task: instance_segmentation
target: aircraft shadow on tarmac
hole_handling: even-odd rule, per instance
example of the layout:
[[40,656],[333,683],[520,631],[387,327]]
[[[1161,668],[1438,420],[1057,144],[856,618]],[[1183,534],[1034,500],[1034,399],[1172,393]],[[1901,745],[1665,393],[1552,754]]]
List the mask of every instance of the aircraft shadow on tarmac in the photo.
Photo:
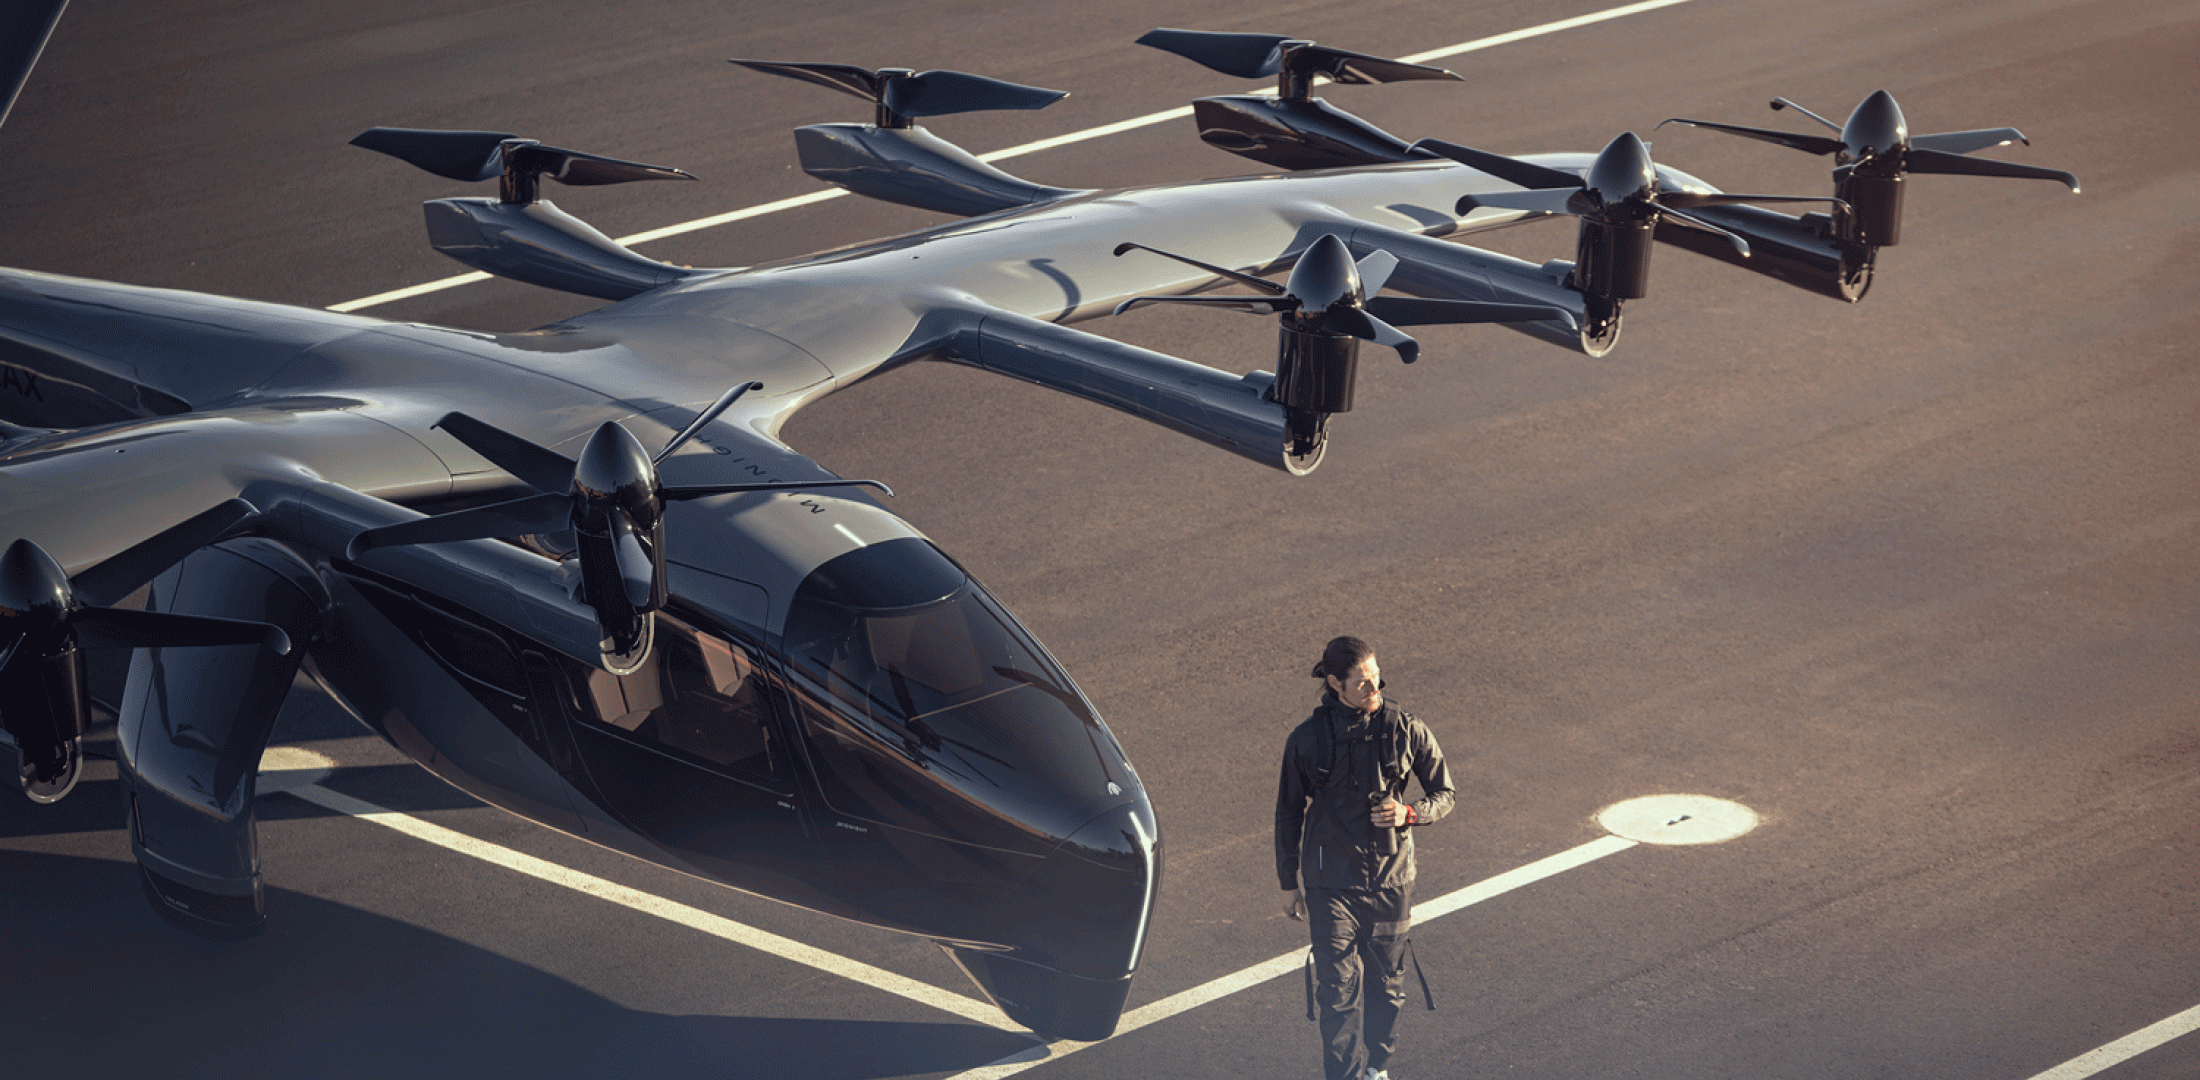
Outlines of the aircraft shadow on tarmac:
[[404,1074],[563,1077],[799,1076],[851,1080],[969,1069],[1029,1047],[1020,1036],[967,1024],[658,1014],[628,1009],[563,978],[435,932],[310,895],[268,887],[268,905],[282,913],[260,937],[224,946],[198,941],[165,926],[146,906],[129,861],[0,851],[0,952],[10,973],[0,1010],[42,1037],[19,1042],[9,1056],[13,1075],[220,1077],[263,1075],[385,1078]]
[[[1029,1048],[1025,1037],[968,1024],[660,1014],[629,1009],[558,976],[439,933],[308,894],[268,886],[267,906],[280,914],[259,937],[223,946],[200,941],[165,925],[148,907],[120,834],[127,818],[112,758],[111,725],[86,743],[95,759],[71,798],[50,806],[0,800],[0,839],[106,833],[113,859],[0,850],[0,1014],[45,1034],[11,1050],[7,1075],[218,1077],[276,1074],[323,1077],[422,1075],[519,1075],[557,1078],[798,1076],[850,1080],[964,1071]],[[481,805],[408,764],[343,767],[341,789],[389,809],[410,813]],[[276,743],[363,735],[365,729],[315,692],[293,695],[276,727]],[[262,794],[255,809],[264,821],[329,816],[334,812],[284,794]]]

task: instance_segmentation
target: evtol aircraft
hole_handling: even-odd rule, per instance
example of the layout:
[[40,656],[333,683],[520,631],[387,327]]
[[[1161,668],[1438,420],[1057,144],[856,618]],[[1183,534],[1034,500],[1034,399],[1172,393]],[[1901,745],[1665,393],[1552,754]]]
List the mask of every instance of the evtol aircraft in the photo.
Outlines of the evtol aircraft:
[[[2008,127],[1914,136],[1892,97],[1874,92],[1840,124],[1799,109],[1828,134],[1680,121],[1832,158],[1831,197],[1735,195],[1656,162],[1631,132],[1596,152],[1506,157],[1439,140],[1403,141],[1311,95],[1316,84],[1457,78],[1450,72],[1273,35],[1162,30],[1139,40],[1232,76],[1277,79],[1277,92],[1198,100],[1200,137],[1266,167],[1256,175],[1119,190],[1056,189],[1000,172],[913,122],[929,115],[1047,105],[1062,93],[959,73],[745,59],[728,77],[789,76],[865,99],[871,118],[795,132],[804,170],[854,192],[953,216],[945,225],[769,265],[715,270],[667,265],[625,248],[541,198],[542,185],[693,179],[679,170],[557,148],[509,133],[373,128],[353,142],[461,183],[497,181],[499,194],[426,203],[435,249],[491,274],[608,301],[592,312],[523,333],[482,333],[0,268],[0,776],[40,804],[71,793],[96,708],[113,715],[130,842],[153,910],[184,930],[220,939],[253,933],[266,919],[254,820],[255,768],[299,670],[404,754],[470,795],[555,829],[747,892],[939,943],[1008,1016],[1048,1038],[1100,1039],[1114,1031],[1141,955],[1164,858],[1160,826],[1129,757],[1070,677],[998,599],[858,481],[836,476],[777,437],[793,413],[833,391],[915,360],[960,363],[1075,395],[1290,474],[1312,474],[1328,449],[1328,418],[1351,409],[1361,341],[1417,359],[1411,325],[1492,322],[1598,356],[1615,347],[1626,302],[1645,297],[1655,240],[1851,302],[1865,295],[1878,249],[1897,243],[1906,180],[1925,173],[2053,179],[2078,189],[2071,174],[1968,155],[2023,138]],[[1149,303],[1185,303],[1277,318],[1276,371],[1239,375],[1098,337],[1069,325]],[[1576,257],[1537,265],[1456,242],[1533,215],[1578,217]],[[11,107],[64,5],[24,3],[0,26]],[[96,647],[132,650],[120,697],[95,703],[83,656]],[[1817,203],[1798,216],[1754,204]]]

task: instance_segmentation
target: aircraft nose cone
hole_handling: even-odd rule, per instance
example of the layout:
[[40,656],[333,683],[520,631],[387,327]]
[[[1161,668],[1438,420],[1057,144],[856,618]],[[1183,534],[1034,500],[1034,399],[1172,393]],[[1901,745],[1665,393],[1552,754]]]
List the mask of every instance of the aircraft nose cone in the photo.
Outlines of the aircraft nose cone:
[[1654,192],[1656,185],[1656,173],[1647,144],[1632,132],[1625,132],[1610,142],[1598,155],[1586,179],[1586,186],[1607,206],[1622,202],[1632,197]]
[[1299,316],[1311,320],[1336,306],[1357,304],[1361,296],[1361,283],[1354,260],[1345,243],[1333,234],[1324,234],[1302,255],[1287,281],[1286,293],[1300,303]]
[[1143,947],[1160,874],[1161,851],[1151,806],[1142,798],[1109,810],[1075,832],[1004,902],[1003,922],[1013,929],[1005,937],[1016,944],[1006,953],[952,948],[948,952],[1008,1016],[1046,1037],[1094,1041],[1114,1033]]
[[65,620],[73,595],[66,575],[58,564],[40,547],[26,538],[15,540],[0,556],[0,617],[12,632],[26,633],[59,625]]
[[1845,123],[1841,134],[1845,154],[1851,161],[1906,149],[1908,142],[1906,121],[1894,98],[1887,91],[1881,90],[1873,93],[1857,106]]
[[[656,472],[650,456],[635,437],[616,422],[605,422],[590,436],[577,461],[572,482],[587,504],[598,505],[613,504],[624,510],[637,527],[645,531],[654,525],[658,515]],[[604,526],[591,523],[599,532]]]

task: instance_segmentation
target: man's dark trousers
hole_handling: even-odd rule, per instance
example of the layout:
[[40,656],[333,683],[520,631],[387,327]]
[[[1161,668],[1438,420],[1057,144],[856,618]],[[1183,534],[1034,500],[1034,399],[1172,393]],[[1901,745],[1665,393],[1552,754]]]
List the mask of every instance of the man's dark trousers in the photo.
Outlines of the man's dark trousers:
[[1385,1069],[1396,1046],[1395,1028],[1405,1000],[1404,963],[1411,908],[1411,885],[1398,889],[1359,890],[1306,889],[1320,1027],[1324,1043],[1324,1066],[1328,1080],[1359,1080],[1365,1068]]

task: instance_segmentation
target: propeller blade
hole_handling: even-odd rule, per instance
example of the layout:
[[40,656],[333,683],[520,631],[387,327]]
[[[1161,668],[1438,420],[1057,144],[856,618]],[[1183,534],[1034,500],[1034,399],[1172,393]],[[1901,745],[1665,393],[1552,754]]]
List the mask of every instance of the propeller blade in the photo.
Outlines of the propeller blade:
[[1406,81],[1431,80],[1465,81],[1447,69],[1310,44],[1292,54],[1288,62],[1294,66],[1325,76],[1341,84],[1377,84]]
[[503,168],[502,143],[518,137],[509,133],[477,131],[452,131],[375,127],[354,138],[350,144],[390,155],[439,176],[465,182],[488,180],[499,176]]
[[540,491],[564,492],[570,489],[575,462],[554,451],[536,445],[462,413],[454,412],[445,415],[433,426],[444,430],[466,446],[493,464]]
[[1700,127],[1785,146],[1821,156],[1832,154],[1842,149],[1843,143],[1839,139],[1744,126],[1681,118],[1672,118],[1660,122],[1659,127],[1669,124]]
[[1398,297],[1374,297],[1362,305],[1367,313],[1395,326],[1403,326],[1553,321],[1561,322],[1571,329],[1579,329],[1574,316],[1562,308],[1539,305]]
[[2074,193],[2080,192],[2080,182],[2076,176],[2068,172],[1990,159],[1977,158],[1936,150],[1912,148],[1905,161],[1910,173],[1950,174],[1995,177],[2044,179],[2062,182]]
[[1747,242],[1740,236],[1723,228],[1688,214],[1684,211],[1664,206],[1661,210],[1662,215],[1684,225],[1725,238],[1733,245],[1740,256],[1746,258],[1751,257],[1751,251]]
[[1113,314],[1121,314],[1132,309],[1152,304],[1182,304],[1214,307],[1260,315],[1282,313],[1298,309],[1297,302],[1287,297],[1200,296],[1149,296],[1135,297],[1122,302],[1114,309]]
[[292,642],[281,628],[268,623],[172,613],[103,607],[85,607],[74,613],[71,622],[79,646],[88,648],[155,647],[189,647],[252,644],[262,645],[280,656],[288,656]]
[[668,500],[684,500],[714,495],[744,492],[805,490],[830,487],[868,486],[877,488],[891,498],[895,494],[890,487],[879,481],[863,479],[845,480],[724,484],[720,485],[688,485],[661,489],[661,498]]
[[1436,139],[1423,139],[1413,144],[1414,148],[1424,149],[1528,189],[1580,188],[1583,182],[1579,175]]
[[2005,127],[1990,129],[1980,129],[1943,133],[1914,137],[1909,141],[1912,149],[1924,149],[1957,154],[1968,154],[1979,150],[2018,142],[2029,146],[2029,140],[2017,129]]
[[1669,209],[1690,209],[1699,207],[1759,203],[1827,202],[1841,207],[1846,205],[1841,199],[1828,197],[1781,196],[1748,194],[1683,192],[1661,192],[1655,197],[1658,204]]
[[1133,242],[1125,242],[1117,245],[1112,254],[1118,257],[1133,249],[1141,250],[1160,255],[1206,270],[1214,274],[1273,295],[1282,295],[1285,291],[1284,287],[1273,282],[1236,271],[1227,269],[1181,255]]
[[81,603],[97,606],[113,605],[197,550],[232,535],[257,516],[257,510],[244,499],[231,499],[147,538],[70,579],[71,589]]
[[346,557],[355,560],[371,549],[427,543],[450,542],[518,536],[562,530],[571,525],[573,497],[566,492],[552,492],[361,531],[350,540]]
[[652,459],[653,464],[661,463],[682,445],[720,415],[749,390],[763,390],[763,382],[752,381],[733,387],[724,393],[708,408],[672,438]]
[[1039,109],[1067,96],[1068,92],[1024,85],[961,72],[938,70],[888,79],[883,89],[882,104],[893,113],[908,117],[920,117],[976,111]]
[[1220,32],[1157,28],[1139,37],[1135,42],[1176,54],[1223,73],[1249,79],[1273,76],[1281,71],[1284,46],[1299,40],[1278,35]]
[[1412,364],[1418,359],[1419,345],[1416,340],[1382,320],[1357,307],[1340,307],[1326,312],[1320,324],[1320,329],[1334,333],[1345,333],[1357,338],[1395,349],[1404,363]]
[[652,595],[654,567],[652,561],[637,537],[632,525],[622,513],[616,518],[614,548],[615,558],[626,598],[631,605],[638,608],[646,606]]
[[680,169],[617,159],[538,144],[517,145],[506,152],[507,163],[517,171],[537,174],[571,186],[596,186],[643,180],[675,179],[696,180],[694,176]]
[[1515,209],[1534,212],[1579,214],[1592,212],[1595,208],[1587,204],[1583,189],[1578,186],[1570,189],[1549,189],[1462,195],[1455,208],[1455,213],[1464,214],[1475,208]]
[[0,122],[4,122],[60,17],[67,0],[19,0],[0,15]]
[[806,62],[783,62],[730,59],[731,63],[761,72],[779,75],[813,83],[850,94],[868,101],[878,102],[881,92],[881,81],[878,75],[870,70],[846,64]]
[[1362,296],[1372,296],[1380,291],[1399,264],[1398,258],[1387,250],[1377,249],[1356,263],[1357,272],[1361,280]]
[[1800,105],[1782,97],[1775,97],[1770,103],[1770,107],[1775,111],[1786,109],[1792,109],[1835,132],[1842,130],[1842,126]]

